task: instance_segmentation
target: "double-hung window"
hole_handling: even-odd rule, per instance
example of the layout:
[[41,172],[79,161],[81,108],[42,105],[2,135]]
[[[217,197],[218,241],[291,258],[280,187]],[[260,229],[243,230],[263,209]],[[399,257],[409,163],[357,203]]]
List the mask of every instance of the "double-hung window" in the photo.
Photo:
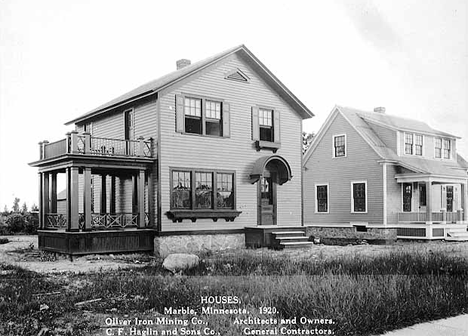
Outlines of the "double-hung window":
[[413,155],[413,134],[411,133],[405,133],[405,154],[409,155]]
[[259,120],[260,136],[260,140],[262,141],[266,141],[273,142],[274,140],[273,116],[273,110],[269,109],[259,108]]
[[325,184],[321,185],[316,185],[316,212],[321,213],[327,213],[329,212],[328,205],[328,184]]
[[423,135],[419,134],[409,133],[405,133],[404,137],[405,141],[405,145],[404,149],[406,155],[413,155],[422,156],[423,154]]
[[435,157],[438,158],[442,158],[442,139],[438,138],[436,138],[435,141]]
[[422,156],[423,154],[423,135],[417,134],[415,134],[414,139],[415,145],[415,149],[414,151],[416,156]]
[[176,95],[176,131],[182,133],[206,135],[207,136],[230,137],[230,104],[219,100],[209,98],[186,95]]
[[451,143],[449,139],[443,139],[443,147],[444,159],[450,159],[451,157]]
[[346,155],[346,135],[337,135],[333,136],[333,157],[345,157]]
[[353,213],[358,213],[362,212],[363,213],[367,212],[367,182],[365,181],[357,181],[351,183],[351,209]]

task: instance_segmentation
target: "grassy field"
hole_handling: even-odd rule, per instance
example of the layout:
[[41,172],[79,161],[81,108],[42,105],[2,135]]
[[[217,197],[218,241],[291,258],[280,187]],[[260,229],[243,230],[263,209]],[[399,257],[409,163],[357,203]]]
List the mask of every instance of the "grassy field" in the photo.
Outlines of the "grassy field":
[[[216,335],[246,335],[253,331],[264,334],[276,327],[279,334],[291,334],[295,331],[316,330],[337,335],[371,335],[421,322],[468,312],[468,263],[466,259],[441,252],[412,251],[393,252],[371,257],[341,256],[327,260],[291,258],[286,255],[247,251],[203,256],[200,266],[186,274],[173,276],[161,267],[162,260],[156,260],[153,265],[141,268],[84,274],[42,275],[2,263],[0,279],[0,297],[1,335],[37,335],[42,328],[47,327],[53,335],[105,335],[107,317],[150,319],[163,316],[165,308],[189,307],[197,311],[199,320]],[[242,303],[211,306],[228,308],[246,308],[250,318],[272,318],[271,323],[246,326],[235,322],[236,316],[245,319],[246,315],[230,315],[202,314],[202,308],[210,305],[200,302],[203,296],[236,296]],[[179,329],[177,335],[191,335],[190,330]],[[154,330],[160,336],[164,328],[158,325]],[[193,327],[193,334],[205,328]],[[191,317],[179,316],[183,320]]]

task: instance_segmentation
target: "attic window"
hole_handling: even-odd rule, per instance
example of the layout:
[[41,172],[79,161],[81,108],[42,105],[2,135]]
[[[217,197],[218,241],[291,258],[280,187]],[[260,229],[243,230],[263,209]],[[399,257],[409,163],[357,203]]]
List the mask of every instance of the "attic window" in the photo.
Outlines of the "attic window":
[[237,69],[230,71],[225,77],[225,79],[248,83],[250,80],[250,78],[244,73],[239,69]]

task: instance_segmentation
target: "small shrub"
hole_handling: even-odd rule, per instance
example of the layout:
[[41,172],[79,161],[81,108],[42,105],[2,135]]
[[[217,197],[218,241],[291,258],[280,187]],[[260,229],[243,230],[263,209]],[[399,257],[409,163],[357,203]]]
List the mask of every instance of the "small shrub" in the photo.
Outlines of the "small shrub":
[[9,215],[6,220],[6,223],[11,232],[16,233],[23,231],[25,227],[26,222],[25,218],[22,214],[16,213],[12,213],[14,214]]
[[0,238],[0,244],[4,244],[9,243],[9,242],[8,238]]

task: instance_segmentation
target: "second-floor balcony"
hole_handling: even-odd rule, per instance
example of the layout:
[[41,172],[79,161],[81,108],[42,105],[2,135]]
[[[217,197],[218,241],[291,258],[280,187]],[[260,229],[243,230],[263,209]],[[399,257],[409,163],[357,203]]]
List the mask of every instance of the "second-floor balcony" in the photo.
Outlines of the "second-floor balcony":
[[88,133],[80,133],[73,131],[67,134],[66,138],[53,142],[44,141],[39,143],[40,151],[40,160],[44,160],[51,159],[65,155],[70,154],[87,155],[104,157],[149,158],[154,158],[153,142],[151,138],[146,140],[142,137],[135,140],[115,139],[111,138],[95,137]]

